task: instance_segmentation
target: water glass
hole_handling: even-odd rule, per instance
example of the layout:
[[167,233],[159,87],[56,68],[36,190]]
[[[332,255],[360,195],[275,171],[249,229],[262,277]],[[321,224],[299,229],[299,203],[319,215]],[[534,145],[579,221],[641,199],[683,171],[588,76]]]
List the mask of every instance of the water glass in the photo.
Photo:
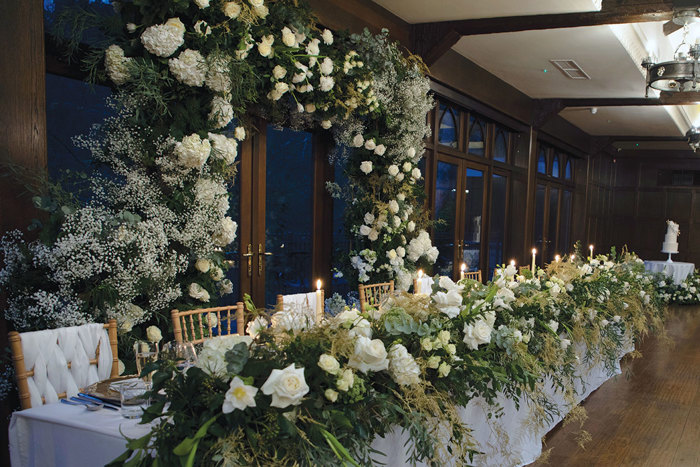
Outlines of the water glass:
[[169,342],[164,345],[161,351],[161,358],[174,361],[178,369],[185,371],[197,363],[197,356],[194,344],[187,342],[182,342],[172,341],[174,342]]
[[[158,347],[157,343],[146,341],[136,341],[134,345],[134,353],[136,361],[136,365],[138,374],[141,375],[144,368],[148,363],[157,361],[158,357]],[[143,376],[142,378],[145,382],[150,383],[152,374],[150,373]]]
[[121,397],[121,413],[123,417],[130,419],[139,418],[143,415],[143,411],[149,406],[149,399],[146,395],[150,388],[144,381],[138,380],[131,382],[122,384],[120,389]]

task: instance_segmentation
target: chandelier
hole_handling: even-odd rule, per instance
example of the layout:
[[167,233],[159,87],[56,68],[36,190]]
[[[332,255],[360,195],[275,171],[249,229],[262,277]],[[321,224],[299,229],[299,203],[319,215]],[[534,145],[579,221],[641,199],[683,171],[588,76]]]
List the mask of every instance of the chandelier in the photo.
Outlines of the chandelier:
[[649,87],[660,91],[675,92],[693,92],[698,91],[698,85],[700,82],[700,45],[698,43],[691,45],[687,42],[688,24],[684,24],[684,33],[683,40],[674,53],[674,60],[655,64],[651,58],[645,58],[641,65],[647,70],[646,85],[646,97],[648,97]]
[[689,145],[694,152],[697,152],[700,147],[700,131],[697,127],[692,127],[686,132],[686,137]]

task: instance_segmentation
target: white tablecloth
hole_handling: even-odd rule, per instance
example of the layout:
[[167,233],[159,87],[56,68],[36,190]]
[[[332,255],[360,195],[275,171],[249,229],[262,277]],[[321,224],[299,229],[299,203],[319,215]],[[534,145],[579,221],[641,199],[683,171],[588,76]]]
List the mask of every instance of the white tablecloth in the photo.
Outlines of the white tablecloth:
[[[139,438],[149,431],[149,425],[138,425],[138,420],[123,419],[119,413],[106,410],[91,412],[83,408],[57,403],[13,413],[9,432],[12,467],[78,467],[104,466],[125,451],[125,440],[120,431],[129,438]],[[494,420],[487,417],[489,409],[482,399],[474,399],[466,407],[460,408],[460,415],[473,431],[473,436],[480,446],[476,447],[485,454],[474,459],[476,466],[517,466],[529,464],[539,457],[542,447],[541,440],[570,410],[562,395],[547,384],[546,392],[550,400],[559,406],[561,414],[544,427],[538,428],[527,422],[531,419],[528,404],[523,404],[517,410],[513,401],[502,396],[498,399],[504,410],[503,416]],[[386,454],[385,458],[377,455],[375,459],[390,467],[400,467],[410,465],[406,459],[406,434],[397,429],[385,438],[378,438],[372,444],[373,448]],[[576,385],[578,403],[612,376],[602,365],[589,366],[583,363],[577,370],[585,383]],[[633,346],[630,342],[624,350],[623,355],[633,350]],[[582,360],[584,347],[580,346],[576,348]],[[620,373],[619,361],[613,371],[616,375]]]
[[694,263],[677,262],[657,261],[645,260],[645,269],[653,273],[665,273],[668,277],[673,279],[674,283],[677,285],[681,284],[688,276],[694,272],[695,267]]
[[82,467],[103,466],[125,452],[125,439],[119,432],[130,438],[142,437],[150,431],[150,425],[138,425],[139,419],[124,419],[119,412],[105,409],[94,412],[89,411],[83,407],[66,405],[61,403],[53,403],[13,413],[9,429],[9,442],[12,467]]

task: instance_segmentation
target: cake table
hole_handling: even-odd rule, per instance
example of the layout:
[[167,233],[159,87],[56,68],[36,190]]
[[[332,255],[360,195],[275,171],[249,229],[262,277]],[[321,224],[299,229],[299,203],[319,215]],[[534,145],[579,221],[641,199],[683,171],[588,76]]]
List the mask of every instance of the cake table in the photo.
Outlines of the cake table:
[[673,282],[677,285],[681,284],[689,275],[693,273],[695,267],[694,263],[659,261],[653,261],[645,260],[645,269],[653,273],[663,273],[673,280]]

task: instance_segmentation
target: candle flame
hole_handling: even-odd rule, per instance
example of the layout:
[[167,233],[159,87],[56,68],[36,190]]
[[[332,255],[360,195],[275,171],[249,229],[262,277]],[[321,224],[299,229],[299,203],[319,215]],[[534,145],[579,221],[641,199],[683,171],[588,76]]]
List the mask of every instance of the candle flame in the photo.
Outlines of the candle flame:
[[467,267],[465,263],[461,263],[460,270],[464,272],[464,270],[465,272]]
[[515,266],[516,263],[514,259],[511,259],[510,261],[510,265],[513,266]]
[[555,262],[559,262],[560,260],[560,255],[555,255]]
[[570,257],[571,261],[574,261],[575,260],[575,256],[573,253]]
[[535,248],[532,249],[532,253],[534,256],[537,252],[537,249]]
[[423,271],[424,270],[420,269],[417,271],[417,275],[418,279],[422,279],[423,275]]
[[319,278],[316,283],[317,287],[318,292],[319,291],[321,290],[322,282]]

